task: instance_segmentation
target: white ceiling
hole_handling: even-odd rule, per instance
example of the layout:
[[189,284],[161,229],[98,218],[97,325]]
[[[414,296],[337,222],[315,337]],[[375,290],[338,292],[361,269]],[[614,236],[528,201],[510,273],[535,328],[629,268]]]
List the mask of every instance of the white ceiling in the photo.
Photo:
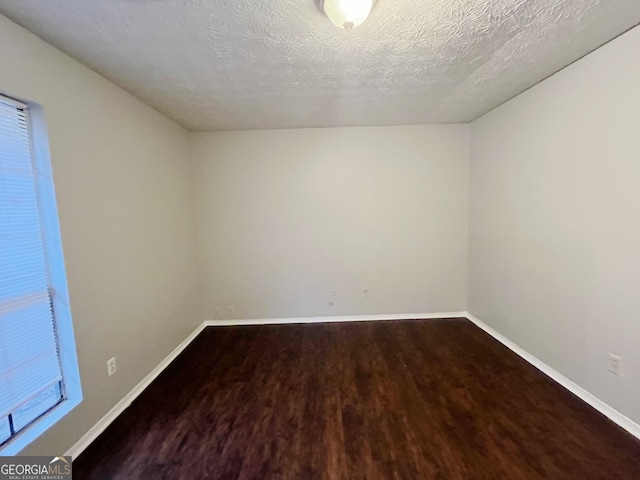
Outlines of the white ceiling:
[[0,12],[84,63],[191,130],[208,130],[467,122],[483,114],[640,22],[640,0],[379,0],[366,23],[349,32],[336,28],[318,9],[313,0],[0,0]]

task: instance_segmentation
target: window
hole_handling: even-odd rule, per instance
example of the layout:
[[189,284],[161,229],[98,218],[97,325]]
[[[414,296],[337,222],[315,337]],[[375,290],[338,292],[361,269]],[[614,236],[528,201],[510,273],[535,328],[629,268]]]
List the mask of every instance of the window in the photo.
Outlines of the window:
[[14,455],[82,401],[71,319],[46,134],[42,112],[38,105],[28,105],[0,95],[0,455]]

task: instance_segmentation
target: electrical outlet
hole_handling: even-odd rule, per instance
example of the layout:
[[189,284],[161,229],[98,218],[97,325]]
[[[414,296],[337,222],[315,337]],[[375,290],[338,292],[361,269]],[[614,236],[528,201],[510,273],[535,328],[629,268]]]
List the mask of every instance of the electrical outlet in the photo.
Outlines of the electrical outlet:
[[222,310],[220,307],[216,307],[214,310],[214,313],[215,319],[220,319],[222,315]]
[[363,289],[363,293],[364,297],[369,297],[369,289],[368,287],[364,287]]
[[107,372],[109,377],[116,373],[117,369],[116,360],[116,358],[114,357],[108,360],[107,361]]
[[337,295],[337,294],[336,290],[331,290],[330,293],[330,298],[332,299],[336,299]]
[[328,302],[328,306],[331,307],[335,306],[334,305],[334,303],[335,302],[332,301]]
[[622,361],[621,357],[612,353],[609,353],[609,366],[608,370],[615,375],[619,376],[621,375]]
[[228,306],[227,308],[227,312],[229,316],[229,318],[234,318],[235,316],[235,308],[232,306]]

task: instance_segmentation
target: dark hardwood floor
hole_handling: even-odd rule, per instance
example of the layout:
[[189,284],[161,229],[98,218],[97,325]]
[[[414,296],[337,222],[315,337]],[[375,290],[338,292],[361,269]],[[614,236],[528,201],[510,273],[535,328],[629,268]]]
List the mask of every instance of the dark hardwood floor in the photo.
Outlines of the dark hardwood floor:
[[74,479],[409,479],[517,480],[522,479],[640,479],[640,442],[541,373],[465,319],[207,328],[161,375],[74,463]]

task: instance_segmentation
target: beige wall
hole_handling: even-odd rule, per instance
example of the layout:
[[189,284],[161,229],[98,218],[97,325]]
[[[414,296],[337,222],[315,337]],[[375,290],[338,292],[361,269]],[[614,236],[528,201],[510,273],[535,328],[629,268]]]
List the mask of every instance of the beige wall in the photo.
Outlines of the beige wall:
[[[457,125],[252,131],[193,134],[193,146],[205,319],[216,319],[216,307],[222,309],[218,317],[229,318],[227,307],[234,306],[237,318],[259,318],[365,314],[463,311],[466,307],[468,126]],[[335,306],[329,306],[332,289],[336,291]],[[368,298],[362,291],[369,287]]]
[[[636,28],[499,108],[472,123],[472,154],[470,172],[470,253],[469,306],[472,313],[623,414],[640,424],[640,193],[640,62],[640,28]],[[609,351],[622,356],[622,377],[616,377],[607,371]]]
[[[187,132],[104,79],[0,15],[0,54],[3,66],[0,75],[0,91],[42,104],[47,122],[80,368],[84,397],[82,404],[25,450],[25,454],[62,454],[145,376],[200,323],[199,294],[191,179],[187,157],[189,152]],[[107,379],[105,361],[112,356],[117,356],[118,374]]]

